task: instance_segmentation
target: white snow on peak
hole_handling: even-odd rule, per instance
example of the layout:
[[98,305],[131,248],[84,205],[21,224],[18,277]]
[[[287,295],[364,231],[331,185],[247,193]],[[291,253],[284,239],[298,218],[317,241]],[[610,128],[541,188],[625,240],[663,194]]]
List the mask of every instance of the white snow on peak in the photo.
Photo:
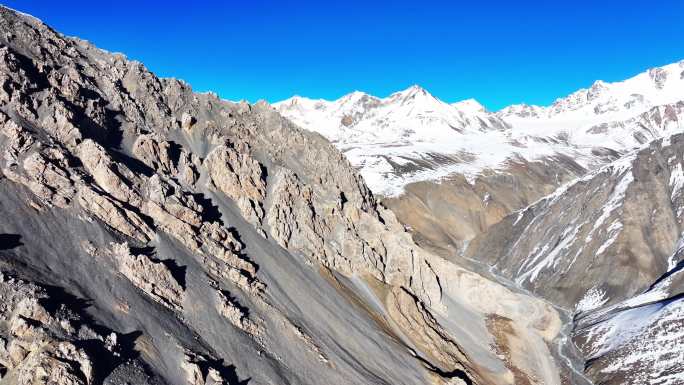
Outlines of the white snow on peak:
[[[498,118],[483,111],[476,111],[472,102],[464,104],[459,108],[439,100],[419,86],[412,86],[381,99],[361,92],[355,92],[332,101],[294,97],[273,105],[277,110],[303,128],[321,133],[341,149],[353,164],[361,169],[361,173],[373,191],[385,195],[395,195],[401,193],[404,185],[414,181],[437,179],[461,170],[448,165],[469,156],[466,152],[470,149],[482,148],[493,141],[487,139],[486,135],[501,136],[504,123]],[[486,151],[485,157],[499,157],[510,152],[512,145],[505,145],[509,147],[498,151],[495,146]],[[473,172],[477,172],[486,164],[505,160],[501,158],[488,160],[473,168]],[[493,143],[505,141],[494,138]],[[446,159],[434,155],[447,155]]]
[[476,100],[471,98],[465,100],[450,104],[456,109],[468,114],[472,114],[483,113],[487,112],[486,108]]
[[280,113],[305,129],[318,132],[333,142],[360,171],[370,188],[376,193],[387,196],[400,195],[406,184],[426,180],[437,181],[454,174],[461,174],[472,184],[484,170],[502,168],[512,160],[537,160],[558,155],[568,156],[584,167],[592,169],[605,163],[608,157],[627,153],[649,141],[681,131],[684,112],[684,98],[684,61],[647,71],[624,81],[612,83],[597,81],[591,87],[579,90],[545,107],[521,104],[507,107],[495,113],[489,112],[473,98],[450,104],[439,100],[417,84],[383,98],[356,91],[335,100],[312,99],[296,96],[273,105]]
[[500,110],[500,111],[496,114],[504,118],[514,116],[520,118],[538,118],[544,114],[544,107],[539,106],[535,105],[529,105],[524,103],[522,104],[516,104],[508,106]]
[[519,116],[521,112],[532,110],[536,112],[536,118],[543,119],[551,119],[562,116],[564,120],[580,120],[589,118],[595,121],[612,121],[625,119],[634,115],[636,111],[644,111],[656,106],[682,101],[682,88],[684,84],[684,60],[680,62],[650,69],[624,81],[610,83],[599,80],[588,88],[580,89],[565,97],[558,99],[549,106],[543,107],[538,106],[518,105],[509,106],[499,111],[500,115],[509,117],[514,116],[528,118],[532,116]]

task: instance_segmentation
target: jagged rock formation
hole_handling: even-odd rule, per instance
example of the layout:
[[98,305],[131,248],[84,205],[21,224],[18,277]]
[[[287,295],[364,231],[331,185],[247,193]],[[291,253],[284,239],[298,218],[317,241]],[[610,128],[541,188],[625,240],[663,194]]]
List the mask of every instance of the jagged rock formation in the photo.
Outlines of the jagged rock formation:
[[258,336],[262,331],[260,327],[253,321],[249,318],[245,310],[229,298],[222,291],[218,290],[216,292],[217,300],[216,298],[217,303],[216,307],[218,312],[227,319],[230,323],[253,336]]
[[250,223],[258,225],[263,218],[264,214],[262,206],[266,191],[264,172],[260,163],[248,155],[250,149],[246,143],[242,144],[243,148],[234,149],[231,144],[227,143],[213,149],[209,154],[204,162],[208,172],[211,184],[237,203],[243,215]]
[[170,308],[178,311],[182,310],[182,305],[184,293],[183,289],[173,276],[169,268],[161,262],[152,261],[147,257],[143,255],[135,255],[131,254],[128,244],[123,244],[113,244],[111,252],[116,261],[119,266],[119,271],[137,287],[153,298],[156,301]]
[[[60,35],[36,19],[0,7],[0,69],[1,175],[0,234],[18,241],[1,250],[0,271],[37,282],[87,305],[80,310],[85,324],[127,336],[126,363],[102,364],[99,343],[75,343],[98,338],[71,334],[63,338],[71,345],[47,345],[25,365],[41,366],[54,383],[206,384],[235,383],[444,384],[512,384],[522,377],[532,384],[560,384],[568,375],[568,362],[551,353],[562,332],[559,315],[550,304],[509,289],[419,248],[390,211],[381,206],[343,155],[321,136],[300,129],[266,104],[228,103],[211,94],[195,94],[183,81],[157,78],[141,64],[97,49],[84,41]],[[5,372],[8,383],[15,383],[24,366],[14,363]],[[50,307],[60,299],[45,298]]]
[[[78,312],[65,303],[51,297],[48,289],[0,272],[0,292],[2,300],[0,307],[0,321],[2,325],[0,332],[0,379],[4,383],[14,383],[23,385],[54,384],[84,385],[93,383],[99,374],[97,370],[97,361],[104,360],[130,367],[131,363],[122,362],[122,347],[117,344],[117,333],[112,333],[105,335],[91,328]],[[46,302],[50,304],[52,310],[45,307]]]

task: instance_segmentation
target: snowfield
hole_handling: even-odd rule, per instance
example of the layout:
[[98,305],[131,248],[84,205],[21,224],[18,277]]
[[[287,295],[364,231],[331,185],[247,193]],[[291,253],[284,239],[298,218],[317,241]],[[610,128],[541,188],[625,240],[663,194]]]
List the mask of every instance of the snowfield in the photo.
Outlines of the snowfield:
[[662,67],[654,68],[622,82],[610,83],[597,81],[590,88],[579,90],[549,106],[512,105],[494,113],[488,111],[477,101],[470,99],[451,104],[441,101],[419,86],[414,86],[384,98],[380,98],[357,91],[333,101],[296,96],[273,105],[279,112],[304,128],[322,134],[342,150],[353,165],[358,168],[373,191],[384,196],[399,196],[407,184],[420,181],[438,181],[453,174],[461,174],[472,182],[484,171],[504,169],[509,162],[520,160],[534,161],[560,155],[568,156],[587,169],[594,168],[651,140],[681,131],[683,127],[680,120],[684,97],[684,61]]

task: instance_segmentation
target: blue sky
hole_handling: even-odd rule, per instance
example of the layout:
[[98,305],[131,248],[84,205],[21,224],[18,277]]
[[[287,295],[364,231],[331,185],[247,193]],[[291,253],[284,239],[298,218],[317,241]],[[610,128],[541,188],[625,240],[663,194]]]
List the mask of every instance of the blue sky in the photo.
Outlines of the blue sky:
[[202,1],[45,1],[3,1],[8,6],[35,15],[61,32],[86,39],[107,50],[122,52],[132,59],[140,60],[158,75],[183,78],[198,91],[215,90],[222,98],[279,101],[294,94],[332,99],[357,89],[382,97],[418,83],[441,99],[451,102],[474,97],[492,111],[513,103],[546,104],[579,88],[588,86],[596,79],[611,81],[621,80],[651,67],[684,59],[684,0],[666,0],[657,2],[637,1],[411,1],[269,1],[256,0],[216,2]]

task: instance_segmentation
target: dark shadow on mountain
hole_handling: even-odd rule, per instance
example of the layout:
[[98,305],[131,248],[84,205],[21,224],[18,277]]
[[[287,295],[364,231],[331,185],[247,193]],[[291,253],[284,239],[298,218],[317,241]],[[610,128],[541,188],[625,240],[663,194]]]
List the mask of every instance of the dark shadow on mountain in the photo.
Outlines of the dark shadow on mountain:
[[94,323],[94,320],[86,311],[92,304],[90,300],[77,297],[65,291],[63,287],[40,284],[41,287],[45,290],[49,297],[39,300],[40,303],[48,312],[53,313],[57,311],[61,306],[63,304],[74,312],[79,316],[79,324],[87,324]]
[[168,153],[169,157],[172,162],[173,165],[177,167],[179,162],[180,158],[183,148],[180,144],[177,143],[172,141],[168,141],[169,145]]
[[649,290],[653,289],[655,286],[664,280],[676,273],[684,269],[684,259],[682,259],[671,269],[656,280],[649,288]]
[[147,257],[152,261],[156,263],[161,263],[168,268],[172,276],[185,291],[186,288],[186,278],[187,266],[180,266],[174,259],[168,259],[162,260],[157,257],[155,248],[151,246],[133,247],[129,246],[130,253],[133,255],[143,255]]
[[240,246],[244,248],[245,244],[242,240],[242,238],[240,234],[235,227],[230,227],[226,229],[228,233],[230,233]]
[[468,376],[465,371],[459,369],[455,369],[450,371],[445,371],[440,368],[435,366],[425,359],[418,355],[414,356],[430,371],[436,374],[445,379],[456,378],[461,380],[467,385],[474,385],[473,381]]
[[97,339],[84,340],[74,341],[74,345],[84,350],[89,356],[99,358],[91,361],[93,366],[93,378],[91,383],[98,384],[104,383],[105,379],[121,364],[128,363],[133,360],[138,360],[141,365],[146,372],[151,373],[144,363],[139,360],[140,354],[135,348],[135,340],[144,334],[140,331],[135,331],[130,333],[116,335],[116,345],[109,349],[101,340]]
[[[227,230],[242,248],[244,248],[245,244],[242,239],[240,234],[235,227],[231,227],[227,229]],[[245,260],[249,262],[254,266],[255,272],[258,272],[260,267],[259,266],[256,262],[251,259],[246,253],[242,252],[239,253],[240,258]]]
[[131,254],[134,255],[144,255],[148,257],[153,257],[155,254],[155,247],[151,246],[134,247],[129,245],[129,249]]
[[91,89],[84,87],[79,87],[78,94],[78,95],[87,100],[98,101],[102,99],[99,93]]
[[665,306],[670,304],[681,300],[684,299],[684,293],[680,293],[673,296],[662,301],[660,302]]
[[178,265],[176,261],[172,259],[165,260],[160,260],[159,262],[163,263],[169,270],[174,279],[175,279],[184,291],[186,288],[186,278],[187,266],[182,266]]
[[50,85],[46,74],[50,72],[47,70],[39,71],[33,63],[33,61],[28,57],[23,55],[15,50],[11,50],[12,54],[14,55],[16,59],[19,64],[19,68],[25,71],[27,78],[31,79],[30,88],[28,91],[36,91],[48,88]]
[[467,385],[473,385],[472,381],[463,370],[457,369],[451,371],[445,372],[438,369],[434,371],[443,378],[456,378],[461,380]]
[[[90,126],[92,128],[99,129],[99,132],[90,132],[93,136],[93,140],[97,140],[103,147],[111,149],[120,149],[123,138],[123,131],[118,116],[121,115],[121,112],[105,108],[104,126],[97,125],[96,123]],[[84,113],[82,118],[86,118],[90,122],[94,123]],[[104,99],[100,99],[105,103],[108,104]]]
[[231,293],[225,290],[221,290],[221,292],[225,297],[227,299],[241,311],[242,311],[245,316],[245,317],[249,317],[250,313],[250,309],[240,303],[237,297],[231,295]]
[[205,361],[199,362],[200,370],[205,376],[208,371],[210,367],[218,371],[221,376],[228,385],[248,385],[251,380],[251,378],[240,380],[236,370],[235,366],[231,364],[226,366],[223,359],[215,360],[210,359]]
[[155,170],[145,164],[141,161],[133,157],[127,155],[117,150],[111,150],[107,152],[112,158],[116,162],[124,165],[134,173],[139,175],[141,174],[149,178],[155,174]]
[[264,183],[266,183],[268,178],[268,170],[263,164],[259,163],[259,165],[262,174],[261,179]]
[[0,250],[7,250],[15,248],[24,245],[21,241],[21,235],[17,234],[0,234]]
[[[107,149],[120,149],[123,138],[123,132],[120,121],[115,117],[121,113],[104,108],[105,115],[103,125],[92,119],[82,108],[76,105],[61,95],[57,95],[57,99],[73,114],[72,120],[74,125],[78,127],[84,139],[91,139]],[[108,104],[105,100],[101,98],[97,101],[105,105]]]
[[[82,348],[92,357],[98,357],[97,361],[92,359],[94,379],[91,383],[102,383],[114,369],[123,364],[129,364],[133,361],[138,362],[143,370],[148,374],[152,373],[146,363],[140,359],[140,354],[135,347],[135,341],[144,334],[140,331],[134,331],[126,334],[116,333],[116,344],[108,348],[101,339],[89,339],[72,341],[77,347]],[[62,311],[63,305],[75,314],[77,318],[70,321],[76,329],[86,326],[99,335],[105,337],[109,336],[115,331],[99,324],[86,310],[93,304],[90,300],[77,297],[65,291],[62,287],[40,284],[49,296],[39,300],[41,305],[51,314]]]
[[192,195],[196,202],[200,204],[204,208],[201,214],[203,222],[217,222],[223,226],[224,224],[222,219],[222,215],[220,211],[218,206],[214,205],[211,199],[206,197],[203,193],[194,193]]

